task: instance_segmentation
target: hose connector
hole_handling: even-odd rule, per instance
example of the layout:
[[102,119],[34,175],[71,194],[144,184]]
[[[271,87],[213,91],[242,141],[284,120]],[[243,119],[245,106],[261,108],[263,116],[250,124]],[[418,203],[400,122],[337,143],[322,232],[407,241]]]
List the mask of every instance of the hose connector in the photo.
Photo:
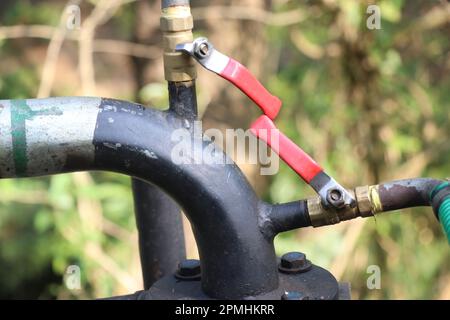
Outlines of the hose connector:
[[160,21],[160,25],[163,35],[164,63],[165,79],[171,82],[184,82],[193,80],[197,77],[194,59],[182,53],[176,51],[176,46],[179,44],[193,41],[193,19],[188,0],[166,0],[162,2],[162,11]]
[[446,181],[438,185],[431,191],[430,195],[430,199],[432,207],[435,213],[443,228],[445,234],[450,245],[450,182]]

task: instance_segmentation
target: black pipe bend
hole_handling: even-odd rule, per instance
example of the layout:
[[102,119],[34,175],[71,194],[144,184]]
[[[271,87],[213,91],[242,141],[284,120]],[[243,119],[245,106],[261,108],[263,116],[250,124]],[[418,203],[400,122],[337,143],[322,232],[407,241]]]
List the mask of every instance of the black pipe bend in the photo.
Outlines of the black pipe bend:
[[[152,183],[163,189],[179,203],[192,223],[202,263],[202,286],[205,293],[214,298],[236,299],[274,290],[278,284],[277,268],[272,235],[259,230],[260,214],[272,208],[258,198],[244,176],[235,164],[176,164],[171,160],[172,150],[180,143],[171,138],[174,130],[184,128],[184,132],[193,133],[193,123],[170,112],[163,112],[126,102],[108,99],[90,98],[52,98],[48,99],[10,100],[0,100],[0,177],[35,176],[77,171],[104,170],[127,174]],[[193,137],[188,140],[196,150],[206,151],[219,158],[225,155],[212,144],[197,137]]]

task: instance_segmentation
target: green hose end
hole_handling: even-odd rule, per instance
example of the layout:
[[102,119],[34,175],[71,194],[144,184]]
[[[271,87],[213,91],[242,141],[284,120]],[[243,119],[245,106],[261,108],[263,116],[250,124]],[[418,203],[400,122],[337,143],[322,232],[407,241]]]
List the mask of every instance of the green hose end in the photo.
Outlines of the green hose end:
[[449,245],[450,243],[450,182],[446,181],[436,186],[430,193],[430,198],[431,204],[436,215],[441,224],[442,224],[443,230],[447,238]]
[[444,200],[439,209],[438,215],[444,231],[446,235],[447,239],[450,245],[450,198],[448,198]]

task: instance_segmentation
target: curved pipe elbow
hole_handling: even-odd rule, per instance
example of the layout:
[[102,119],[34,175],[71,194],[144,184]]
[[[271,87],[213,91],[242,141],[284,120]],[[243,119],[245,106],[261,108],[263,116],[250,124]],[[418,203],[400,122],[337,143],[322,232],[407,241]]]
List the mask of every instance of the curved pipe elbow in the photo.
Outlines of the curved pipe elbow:
[[[196,164],[194,155],[197,151],[218,160],[226,156],[211,142],[203,141],[201,137],[193,137],[193,123],[170,112],[161,112],[138,105],[115,100],[94,98],[53,98],[49,99],[13,100],[0,101],[0,178],[21,176],[27,177],[77,171],[104,170],[127,174],[152,183],[163,189],[179,203],[192,223],[202,263],[202,287],[207,295],[217,298],[240,298],[271,291],[277,287],[278,279],[275,254],[272,239],[261,232],[258,224],[261,202],[237,166],[226,162]],[[187,152],[180,163],[176,163],[173,158],[177,151]],[[183,150],[182,139],[188,148]]]

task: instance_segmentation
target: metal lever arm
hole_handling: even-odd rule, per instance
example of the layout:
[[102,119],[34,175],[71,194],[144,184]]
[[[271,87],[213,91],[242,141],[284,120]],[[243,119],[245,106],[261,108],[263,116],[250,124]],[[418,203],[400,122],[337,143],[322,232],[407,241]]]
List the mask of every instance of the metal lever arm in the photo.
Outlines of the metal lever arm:
[[266,142],[296,173],[318,193],[321,198],[324,205],[328,207],[331,206],[339,209],[348,206],[353,207],[356,203],[354,197],[343,187],[323,170],[311,157],[292,141],[277,129],[275,125],[268,117],[263,115],[254,122],[251,127],[252,133],[260,139]]
[[[265,115],[261,116],[252,126],[252,132],[259,138],[263,140],[277,152],[282,159],[310,185],[320,196],[324,205],[334,207],[338,209],[348,206],[353,207],[356,203],[354,197],[344,188],[331,177],[325,173],[321,167],[307,154],[288,138],[277,130],[268,134],[262,134],[260,129],[264,129],[272,131],[276,128],[272,121],[277,116],[282,104],[279,98],[270,94],[258,80],[241,64],[216,50],[210,42],[205,38],[198,38],[191,43],[180,44],[176,48],[177,51],[181,51],[187,53],[195,58],[201,65],[231,82],[243,92],[259,106]],[[274,133],[278,144],[273,143],[271,137]]]
[[192,43],[179,44],[175,50],[184,52],[192,56],[205,68],[219,75],[233,84],[255,102],[258,106],[269,118],[274,119],[278,114],[282,104],[281,100],[277,97],[273,95],[255,78],[247,68],[240,63],[216,50],[210,42],[205,38],[198,38]]

